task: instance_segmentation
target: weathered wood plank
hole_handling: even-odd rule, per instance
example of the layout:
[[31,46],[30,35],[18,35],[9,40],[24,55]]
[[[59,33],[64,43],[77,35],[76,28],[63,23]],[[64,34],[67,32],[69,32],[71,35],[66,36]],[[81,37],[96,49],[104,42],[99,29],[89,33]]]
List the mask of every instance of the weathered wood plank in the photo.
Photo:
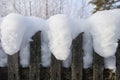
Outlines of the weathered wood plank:
[[29,68],[27,67],[25,68],[20,68],[20,74],[21,80],[29,80]]
[[93,68],[91,67],[87,69],[83,69],[83,80],[93,80]]
[[20,78],[19,74],[20,76],[19,71],[19,53],[20,52],[16,53],[13,55],[8,55],[8,80],[20,80]]
[[72,80],[82,80],[82,73],[83,63],[82,56],[83,58],[82,51],[82,34],[84,33],[81,33],[77,38],[73,40],[72,45],[72,63],[71,67],[72,73],[71,78],[72,76]]
[[71,68],[64,68],[63,66],[62,71],[62,78],[60,79],[65,80],[71,80]]
[[56,60],[56,58],[52,55],[51,61],[50,72],[50,80],[61,80],[61,64],[62,62],[58,60]]
[[116,72],[116,77],[117,75],[116,80],[120,80],[120,39],[118,42],[118,47],[116,53],[116,69],[117,67]]
[[0,80],[8,80],[8,73],[7,75],[8,71],[8,68],[6,67],[0,67]]
[[40,70],[40,77],[41,75],[40,80],[50,80],[50,68],[48,67],[41,67]]
[[40,59],[41,55],[41,45],[40,47],[41,43],[41,35],[40,37],[41,33],[40,31],[38,32],[32,37],[33,40],[34,41],[30,42],[30,60],[29,73],[29,80],[40,80],[40,68],[39,70],[40,66],[40,62],[41,58]]
[[103,80],[103,73],[104,67],[104,63],[103,60],[104,62],[103,58],[94,52],[93,57],[93,80]]

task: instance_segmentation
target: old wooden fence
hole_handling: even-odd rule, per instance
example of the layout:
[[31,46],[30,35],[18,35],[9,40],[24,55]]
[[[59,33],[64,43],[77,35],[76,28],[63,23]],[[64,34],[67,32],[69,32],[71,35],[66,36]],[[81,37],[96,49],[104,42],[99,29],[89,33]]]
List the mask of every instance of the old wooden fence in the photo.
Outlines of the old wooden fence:
[[41,66],[40,61],[41,54],[40,56],[41,50],[41,46],[39,45],[41,41],[40,36],[41,32],[37,32],[32,38],[33,38],[33,42],[30,43],[30,64],[28,68],[21,68],[19,62],[19,52],[16,54],[12,56],[8,56],[8,67],[2,68],[0,68],[0,80],[120,80],[120,46],[118,48],[116,53],[117,57],[117,68],[116,75],[114,75],[114,79],[109,76],[112,74],[105,75],[104,69],[103,58],[94,53],[93,66],[91,69],[85,70],[83,68],[83,63],[82,56],[83,58],[82,51],[82,35],[83,33],[79,35],[76,39],[73,40],[72,45],[72,63],[70,68],[63,68],[61,65],[61,61],[57,60],[56,60],[54,56],[52,56],[51,66],[49,68],[45,68]]

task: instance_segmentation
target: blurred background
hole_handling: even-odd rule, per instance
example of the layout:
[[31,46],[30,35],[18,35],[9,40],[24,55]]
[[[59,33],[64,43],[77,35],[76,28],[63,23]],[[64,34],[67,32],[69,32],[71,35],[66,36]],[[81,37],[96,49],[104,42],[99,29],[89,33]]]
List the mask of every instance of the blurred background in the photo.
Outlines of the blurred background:
[[65,14],[69,15],[73,17],[77,16],[78,18],[78,16],[82,18],[86,18],[92,14],[98,11],[103,10],[107,10],[111,9],[120,8],[120,0],[0,0],[0,17],[3,17],[12,12],[17,13],[24,15],[31,16],[35,16],[43,18],[48,18],[53,15],[62,13]]

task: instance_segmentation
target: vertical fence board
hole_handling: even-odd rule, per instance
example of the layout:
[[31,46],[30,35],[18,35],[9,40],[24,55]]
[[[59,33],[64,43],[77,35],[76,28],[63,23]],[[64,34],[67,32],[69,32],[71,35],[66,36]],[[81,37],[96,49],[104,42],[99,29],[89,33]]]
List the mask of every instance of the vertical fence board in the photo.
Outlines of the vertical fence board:
[[93,80],[93,68],[91,67],[87,69],[83,69],[83,80]]
[[40,70],[40,77],[41,75],[40,79],[43,80],[50,80],[50,71],[49,67],[41,67]]
[[63,66],[62,71],[62,78],[60,79],[65,80],[71,80],[71,68],[64,68]]
[[[0,80],[110,80],[108,79],[104,79],[103,73],[104,65],[103,58],[99,56],[95,53],[94,52],[93,59],[93,78],[85,79],[83,79],[82,68],[83,70],[82,51],[82,34],[80,34],[77,38],[73,40],[72,47],[72,55],[73,53],[72,59],[72,63],[71,68],[68,69],[64,68],[61,67],[61,61],[55,59],[55,58],[53,55],[52,57],[50,69],[49,68],[41,68],[40,65],[41,50],[40,43],[41,45],[40,34],[42,32],[38,32],[32,37],[33,41],[33,42],[30,43],[30,51],[31,53],[30,64],[29,68],[20,68],[19,61],[19,52],[13,55],[12,56],[8,55],[8,68],[0,68]],[[113,79],[109,79],[112,80],[120,80],[120,42],[119,40],[119,45],[116,52],[116,62],[117,68],[116,73],[117,77]],[[47,76],[46,78],[42,78],[40,77],[41,75],[46,76]],[[85,76],[89,76],[87,74],[88,70],[85,74]],[[41,70],[42,71],[40,75],[40,68]],[[8,72],[8,76],[7,74]],[[71,77],[70,75],[71,73]],[[46,74],[43,74],[44,73]]]
[[25,68],[20,68],[20,74],[21,80],[29,80],[29,68],[27,67]]
[[8,55],[8,80],[20,80],[19,71],[19,53],[20,52],[16,53],[15,54],[11,56],[12,55]]
[[82,53],[82,34],[84,33],[82,33],[78,36],[77,37],[77,38],[73,40],[72,45],[72,65],[71,66],[72,74],[71,77],[72,75],[72,80],[82,80],[82,73],[83,63],[82,56],[83,58]]
[[118,42],[118,47],[116,53],[116,69],[117,67],[116,72],[116,77],[117,75],[116,80],[120,80],[120,39]]
[[[94,52],[93,57],[93,80],[103,80],[103,75],[104,65],[103,58],[98,55]],[[98,44],[98,46],[99,46],[99,45]]]
[[8,69],[7,67],[0,67],[0,80],[7,80],[8,78],[8,73],[7,75]]
[[50,72],[50,80],[61,80],[61,61],[54,59],[56,58],[52,55],[51,61]]
[[41,57],[40,59],[41,55],[40,56],[41,52],[41,46],[40,48],[41,44],[41,37],[40,39],[41,32],[40,31],[38,32],[32,37],[33,41],[34,42],[30,42],[30,60],[29,73],[29,80],[40,80],[40,63]]

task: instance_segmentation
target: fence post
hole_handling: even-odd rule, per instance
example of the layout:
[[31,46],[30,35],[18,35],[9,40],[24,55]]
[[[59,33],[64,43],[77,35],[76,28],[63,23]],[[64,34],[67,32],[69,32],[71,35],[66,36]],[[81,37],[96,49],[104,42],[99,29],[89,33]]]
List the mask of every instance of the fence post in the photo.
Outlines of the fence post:
[[40,80],[50,80],[50,67],[41,67],[40,70],[40,77],[41,75]]
[[29,80],[29,68],[28,67],[22,68],[21,66],[20,71],[20,77],[21,79],[19,80]]
[[116,69],[117,67],[116,72],[116,80],[120,80],[120,39],[118,42],[118,47],[116,53]]
[[8,68],[6,67],[2,68],[4,67],[0,67],[0,79],[3,80],[7,80],[8,78],[8,73],[7,75],[8,71]]
[[40,63],[41,57],[40,59],[41,55],[41,32],[40,31],[38,32],[32,37],[33,41],[31,42],[30,43],[30,60],[29,73],[29,80],[40,80]]
[[61,80],[61,61],[60,60],[56,60],[56,58],[52,55],[51,61],[50,72],[50,80]]
[[77,38],[73,40],[72,45],[72,66],[71,64],[72,76],[71,75],[72,79],[73,80],[82,80],[82,76],[83,62],[82,49],[82,34],[84,33],[82,33],[78,36],[77,37]]
[[71,80],[71,67],[68,68],[62,67],[62,78],[60,79],[65,80]]
[[13,55],[8,55],[8,80],[20,80],[19,69],[19,53],[20,52],[16,53]]
[[[93,57],[93,80],[103,80],[103,75],[104,65],[103,58],[102,57],[98,55],[94,52]],[[99,46],[99,45],[98,44],[98,46]]]
[[93,80],[93,67],[91,67],[87,69],[83,69],[83,80]]

